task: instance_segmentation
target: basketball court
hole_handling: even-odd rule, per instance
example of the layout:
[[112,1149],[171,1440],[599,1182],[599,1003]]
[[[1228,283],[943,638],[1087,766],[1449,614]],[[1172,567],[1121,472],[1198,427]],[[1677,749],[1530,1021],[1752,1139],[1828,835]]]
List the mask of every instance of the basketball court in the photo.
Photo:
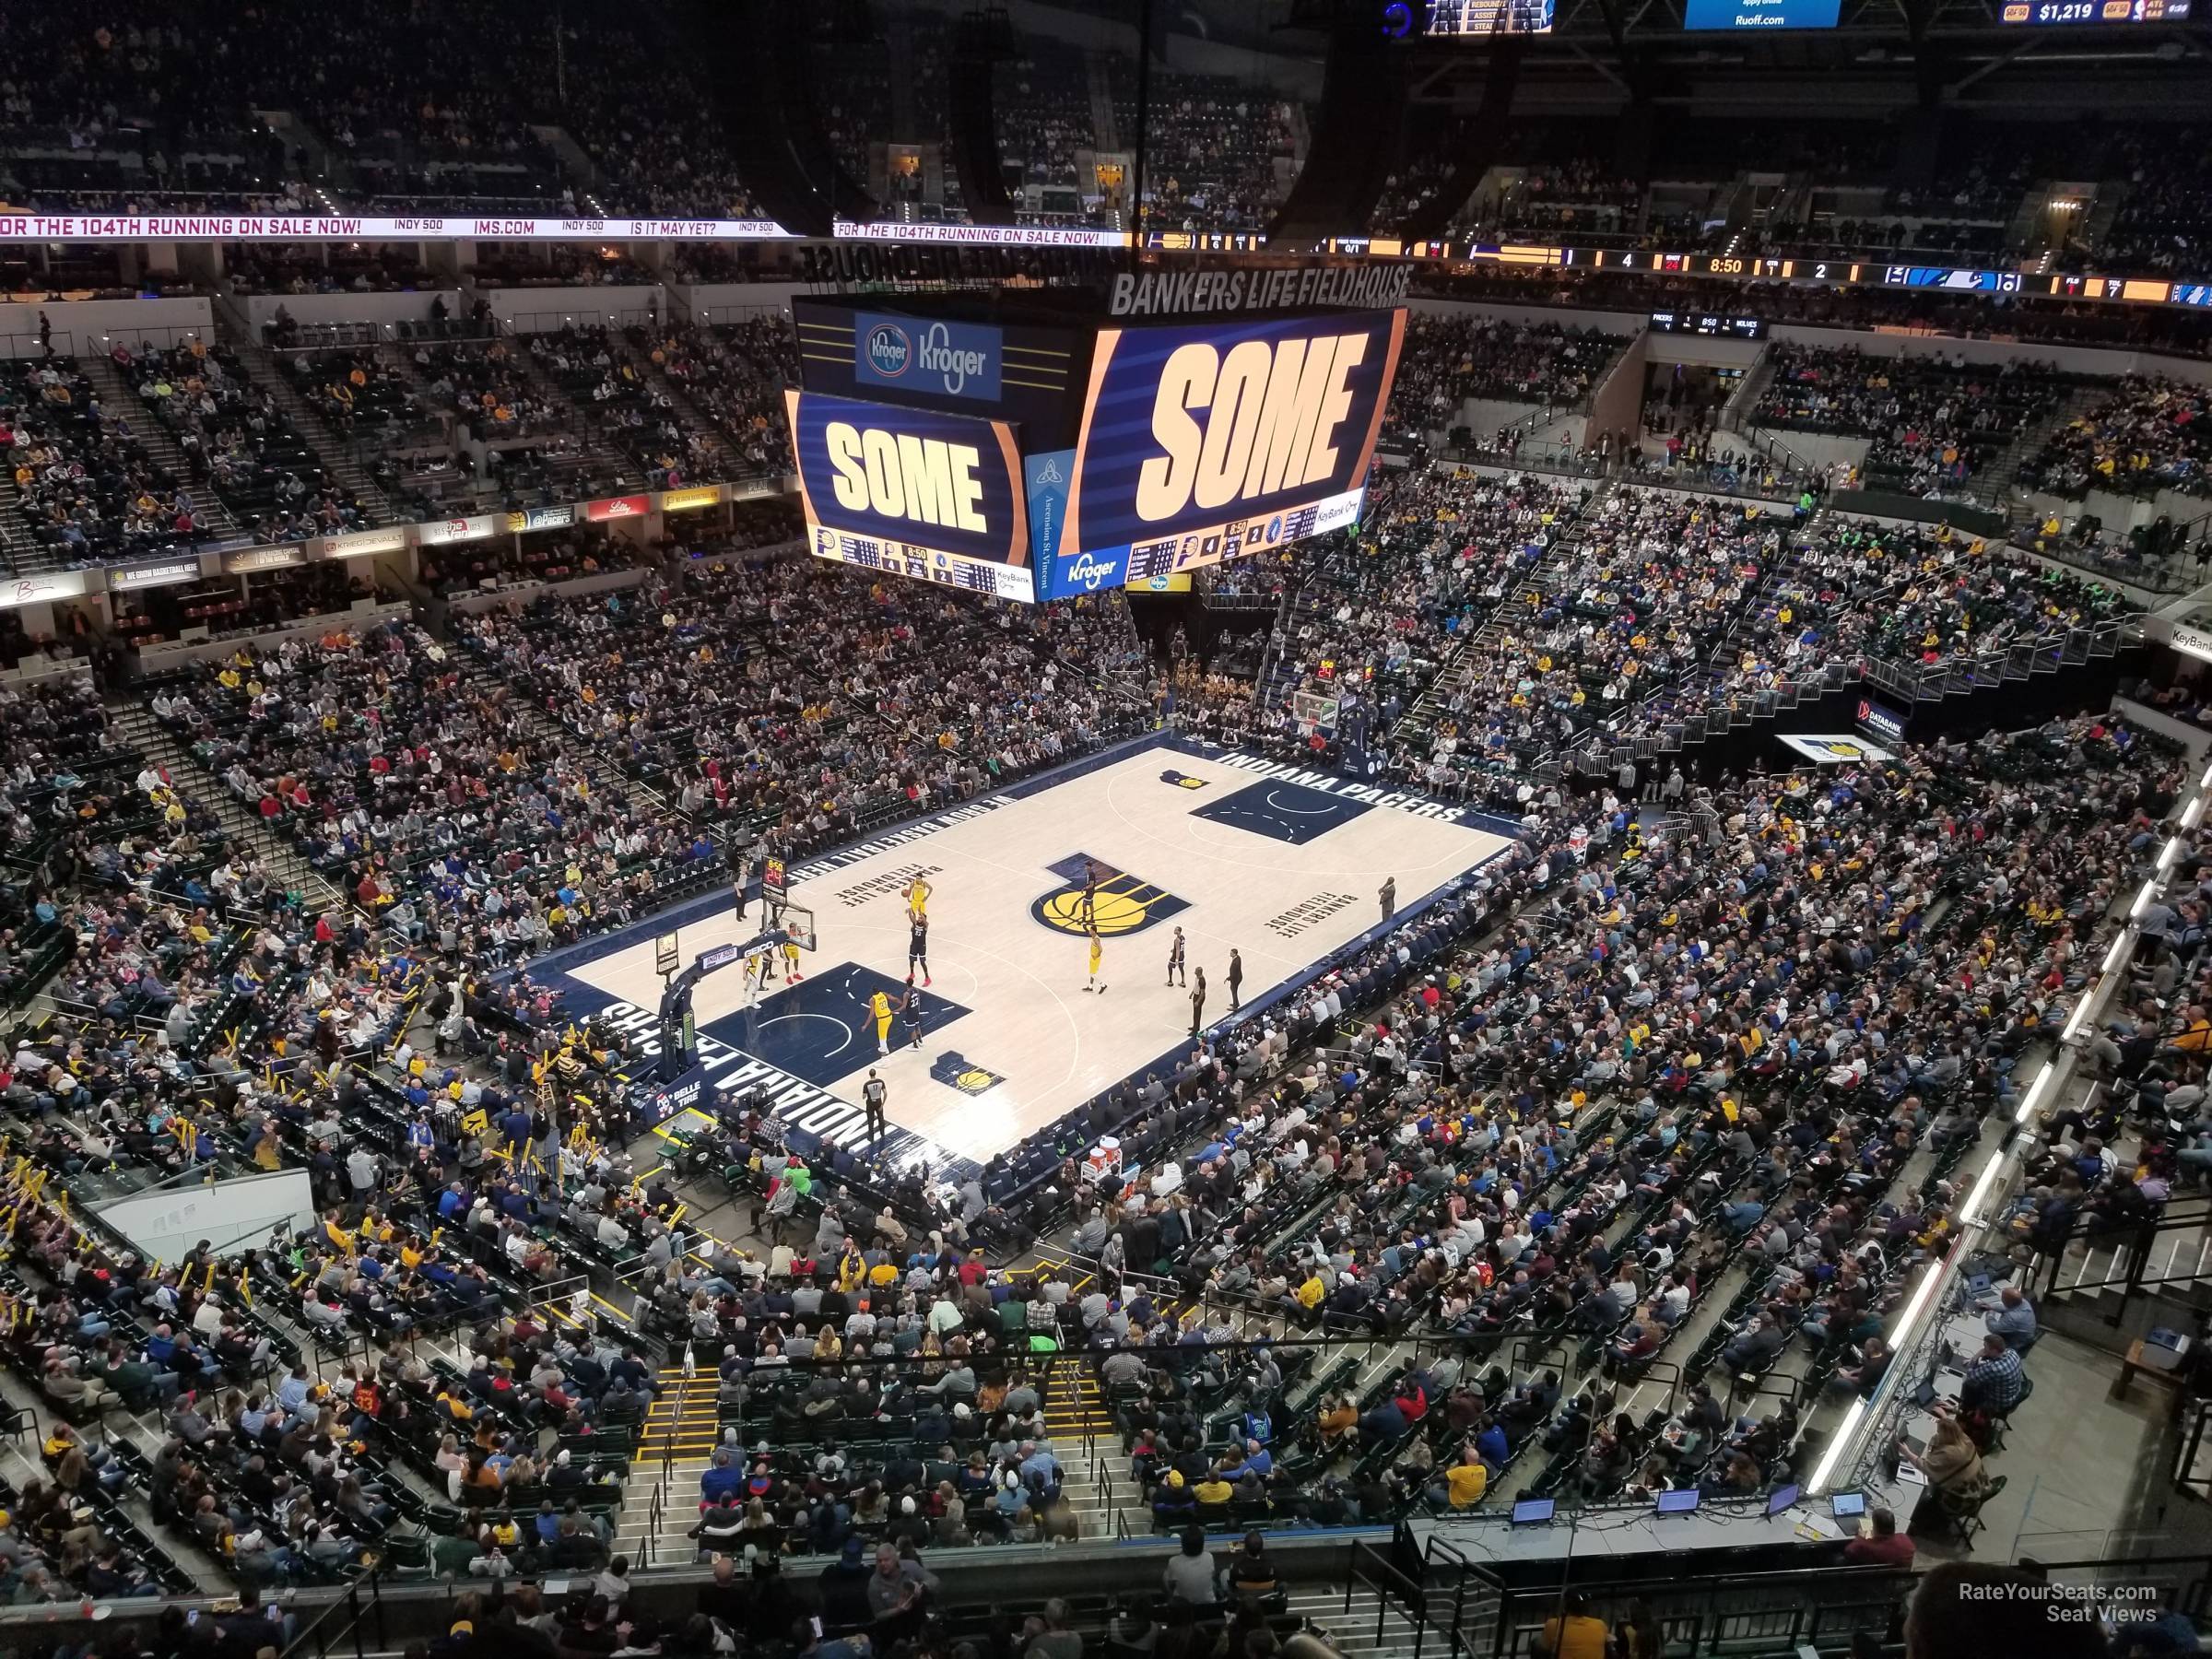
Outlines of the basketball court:
[[[1188,991],[1164,982],[1175,928],[1182,929],[1191,982],[1205,970],[1208,1025],[1230,1012],[1226,976],[1231,947],[1242,957],[1241,1001],[1258,1000],[1380,924],[1379,888],[1394,877],[1401,911],[1505,850],[1509,827],[1466,810],[1162,737],[947,810],[787,872],[789,901],[811,911],[819,949],[799,955],[800,981],[787,983],[782,960],[752,1006],[742,965],[705,975],[692,994],[702,1061],[717,1091],[763,1090],[788,1126],[853,1147],[864,1141],[858,1100],[871,1066],[887,1082],[891,1157],[979,1164],[1105,1088],[1185,1053],[1193,1014]],[[536,971],[582,1009],[598,1009],[648,1037],[661,994],[654,935],[676,930],[682,962],[763,931],[759,903],[740,921],[727,897],[551,958]],[[928,882],[928,984],[916,969],[920,1041],[897,1018],[882,1053],[871,1004],[878,991],[895,1009],[906,994],[911,936],[907,893],[916,877]],[[1101,937],[1100,992],[1088,991],[1088,910]]]

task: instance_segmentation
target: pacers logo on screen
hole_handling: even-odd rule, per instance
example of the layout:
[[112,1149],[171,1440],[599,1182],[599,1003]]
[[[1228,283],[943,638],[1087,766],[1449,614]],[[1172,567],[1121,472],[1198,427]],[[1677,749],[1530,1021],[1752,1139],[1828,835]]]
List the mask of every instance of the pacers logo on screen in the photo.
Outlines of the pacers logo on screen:
[[1103,937],[1136,933],[1188,908],[1186,901],[1133,875],[1080,853],[1048,867],[1065,883],[1032,902],[1031,917],[1051,929],[1077,936],[1087,935],[1093,924]]
[[1206,341],[1182,345],[1170,355],[1160,376],[1152,411],[1151,435],[1159,451],[1140,468],[1135,500],[1138,516],[1154,524],[1173,519],[1194,506],[1209,512],[1333,478],[1337,470],[1344,427],[1355,399],[1349,378],[1366,358],[1371,335],[1360,332],[1295,338],[1242,340],[1225,354]]

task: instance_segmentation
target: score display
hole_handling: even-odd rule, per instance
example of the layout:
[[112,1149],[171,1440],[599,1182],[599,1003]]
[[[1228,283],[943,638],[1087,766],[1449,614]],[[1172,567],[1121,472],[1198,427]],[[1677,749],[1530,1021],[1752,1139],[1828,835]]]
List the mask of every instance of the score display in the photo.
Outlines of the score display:
[[1756,340],[1766,336],[1767,321],[1754,317],[1735,317],[1708,312],[1665,311],[1649,313],[1649,326],[1655,332],[1689,334],[1705,336]]
[[2153,23],[2186,21],[2191,16],[2191,0],[2007,0],[2000,6],[1999,22],[2006,25],[2044,27]]

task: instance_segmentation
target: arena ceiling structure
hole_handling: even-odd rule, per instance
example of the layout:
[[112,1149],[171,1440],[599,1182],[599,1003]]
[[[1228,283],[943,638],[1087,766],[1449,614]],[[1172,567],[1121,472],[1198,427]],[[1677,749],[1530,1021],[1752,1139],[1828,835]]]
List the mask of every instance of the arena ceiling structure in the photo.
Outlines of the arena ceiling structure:
[[1035,54],[1069,51],[1120,65],[1111,76],[1096,71],[1091,94],[1134,168],[1132,198],[1144,194],[1157,123],[1183,117],[1162,78],[1195,75],[1296,102],[1307,125],[1304,165],[1265,231],[1276,241],[1359,233],[1390,179],[1415,155],[1447,154],[1457,175],[1436,197],[1433,224],[1407,223],[1407,236],[1438,235],[1455,205],[1531,122],[1605,124],[1603,146],[1624,175],[1641,175],[1655,141],[1692,124],[1723,132],[1730,122],[1784,121],[1838,133],[1895,124],[1903,181],[1935,171],[1951,125],[1963,117],[2078,124],[2085,169],[2133,122],[2185,119],[2212,105],[2212,26],[2184,0],[1088,0],[1079,5],[1046,0],[851,0],[810,9],[751,0],[680,0],[653,24],[705,71],[762,202],[780,222],[801,234],[826,234],[835,219],[895,217],[900,182],[865,168],[836,138],[855,107],[939,140],[928,163],[978,226],[1017,222],[1021,158],[1005,153],[1028,116],[1019,88]]

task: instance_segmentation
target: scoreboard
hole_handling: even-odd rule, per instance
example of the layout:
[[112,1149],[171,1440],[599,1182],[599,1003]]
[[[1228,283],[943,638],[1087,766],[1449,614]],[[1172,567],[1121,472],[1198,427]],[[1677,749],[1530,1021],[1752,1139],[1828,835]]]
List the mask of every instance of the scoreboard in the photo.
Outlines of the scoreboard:
[[1135,324],[998,324],[916,313],[839,312],[828,300],[798,302],[804,388],[785,392],[809,549],[819,558],[1023,603],[1136,584],[1156,586],[1190,572],[1356,524],[1405,336],[1404,311],[1300,309]]
[[2001,24],[2041,28],[2188,21],[2191,15],[2190,0],[2004,0],[1997,18]]

